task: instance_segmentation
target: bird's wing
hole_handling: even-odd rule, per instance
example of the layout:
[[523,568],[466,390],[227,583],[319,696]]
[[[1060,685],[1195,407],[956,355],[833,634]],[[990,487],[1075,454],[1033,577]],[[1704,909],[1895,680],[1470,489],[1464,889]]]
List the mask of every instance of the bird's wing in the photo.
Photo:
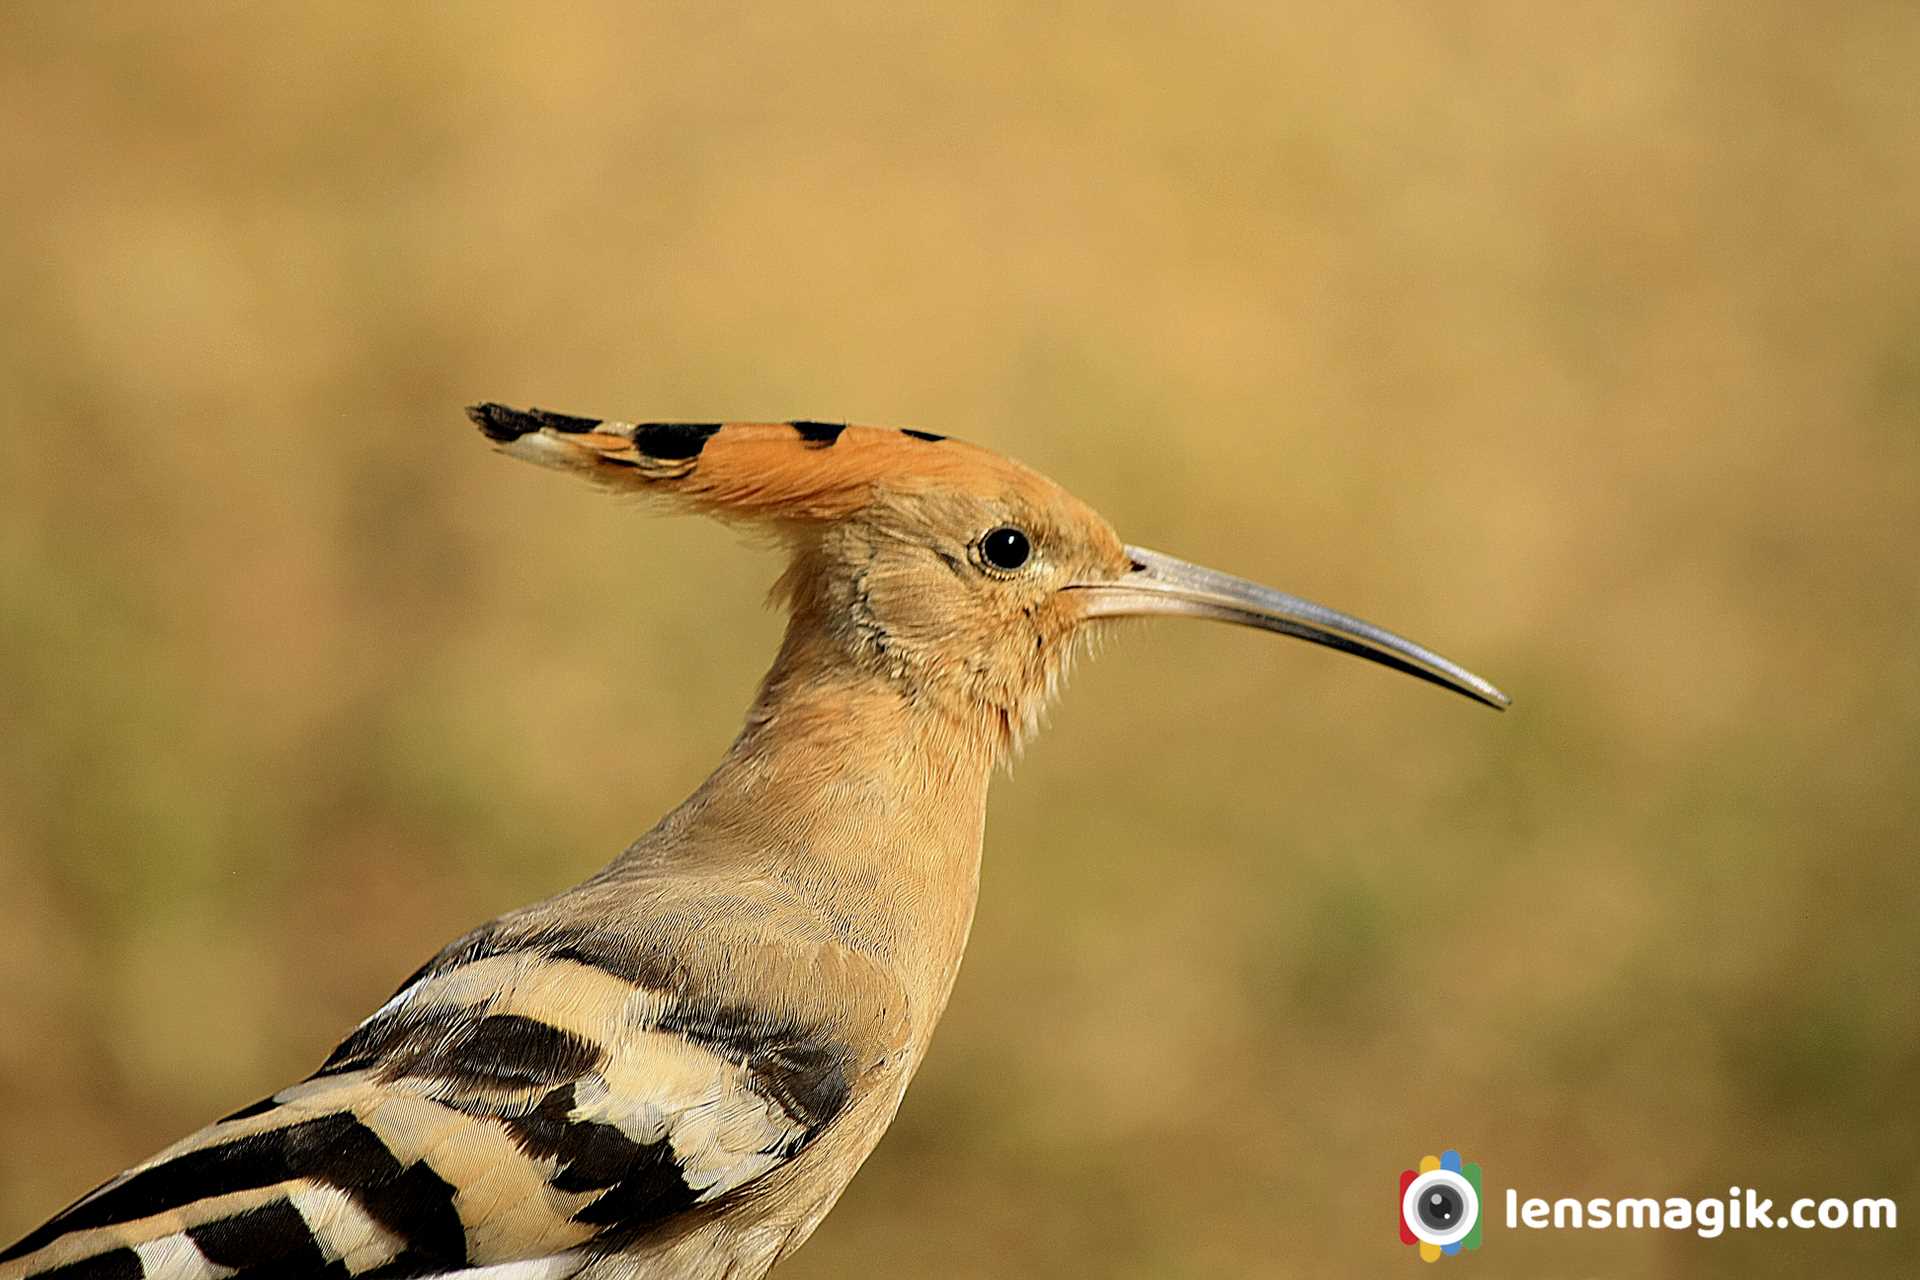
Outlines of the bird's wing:
[[[525,1280],[557,1280],[688,1210],[715,1203],[794,1156],[842,1111],[873,1047],[799,1012],[805,999],[736,1003],[702,992],[703,982],[656,941],[574,927],[518,931],[491,926],[448,948],[341,1044],[315,1076],[210,1126],[97,1189],[0,1255],[0,1280],[207,1280],[230,1276],[393,1278],[469,1274]],[[862,957],[818,944],[781,955],[774,964],[819,989],[863,980]]]

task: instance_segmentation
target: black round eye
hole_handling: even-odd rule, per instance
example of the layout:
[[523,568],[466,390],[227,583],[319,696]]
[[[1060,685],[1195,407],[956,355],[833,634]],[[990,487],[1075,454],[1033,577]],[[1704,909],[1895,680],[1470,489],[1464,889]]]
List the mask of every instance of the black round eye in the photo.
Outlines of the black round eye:
[[985,534],[980,543],[981,555],[987,563],[995,568],[1007,571],[1017,570],[1027,562],[1031,553],[1030,541],[1025,532],[1013,526],[1001,526]]

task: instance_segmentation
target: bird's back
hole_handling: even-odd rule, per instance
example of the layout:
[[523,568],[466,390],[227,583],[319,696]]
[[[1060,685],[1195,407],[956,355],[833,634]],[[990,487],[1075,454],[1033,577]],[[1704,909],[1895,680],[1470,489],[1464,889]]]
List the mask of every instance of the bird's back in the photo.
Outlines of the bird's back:
[[217,1276],[342,1277],[647,1275],[654,1253],[709,1254],[716,1269],[755,1275],[827,1208],[873,1142],[848,1133],[825,1160],[807,1158],[830,1127],[857,1128],[871,1111],[874,1141],[898,1100],[890,1079],[908,1040],[899,988],[883,965],[849,945],[779,882],[644,874],[594,882],[486,925],[444,949],[342,1043],[312,1077],[211,1125],[94,1191],[0,1256],[0,1280],[195,1280]]

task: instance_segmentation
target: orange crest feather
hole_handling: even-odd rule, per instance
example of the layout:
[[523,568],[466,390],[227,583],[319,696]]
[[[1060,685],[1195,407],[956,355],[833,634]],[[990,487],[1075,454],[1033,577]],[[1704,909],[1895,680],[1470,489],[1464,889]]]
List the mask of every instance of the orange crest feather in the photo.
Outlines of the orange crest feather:
[[551,467],[574,471],[608,488],[654,492],[720,517],[806,523],[838,520],[866,506],[877,487],[906,492],[946,486],[971,491],[1029,490],[1045,482],[1032,471],[988,451],[929,432],[801,421],[778,423],[625,423],[484,403],[468,408],[469,416],[503,453]]

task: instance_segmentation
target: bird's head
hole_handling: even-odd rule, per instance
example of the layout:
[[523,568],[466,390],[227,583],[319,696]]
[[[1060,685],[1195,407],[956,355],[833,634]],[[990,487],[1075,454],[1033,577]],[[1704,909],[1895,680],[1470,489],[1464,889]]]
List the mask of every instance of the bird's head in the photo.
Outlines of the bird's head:
[[1371,659],[1497,708],[1508,699],[1490,684],[1430,651],[1357,619],[1270,589],[1124,543],[1104,518],[1046,477],[990,451],[926,432],[818,423],[627,424],[482,403],[468,413],[498,448],[514,456],[582,475],[607,487],[652,494],[678,506],[782,534],[794,551],[778,590],[793,615],[783,665],[817,679],[839,672],[879,676],[895,684],[918,705],[977,724],[1002,751],[1017,744],[1045,708],[1080,638],[1104,620],[1155,614],[1209,618],[1291,635]]

